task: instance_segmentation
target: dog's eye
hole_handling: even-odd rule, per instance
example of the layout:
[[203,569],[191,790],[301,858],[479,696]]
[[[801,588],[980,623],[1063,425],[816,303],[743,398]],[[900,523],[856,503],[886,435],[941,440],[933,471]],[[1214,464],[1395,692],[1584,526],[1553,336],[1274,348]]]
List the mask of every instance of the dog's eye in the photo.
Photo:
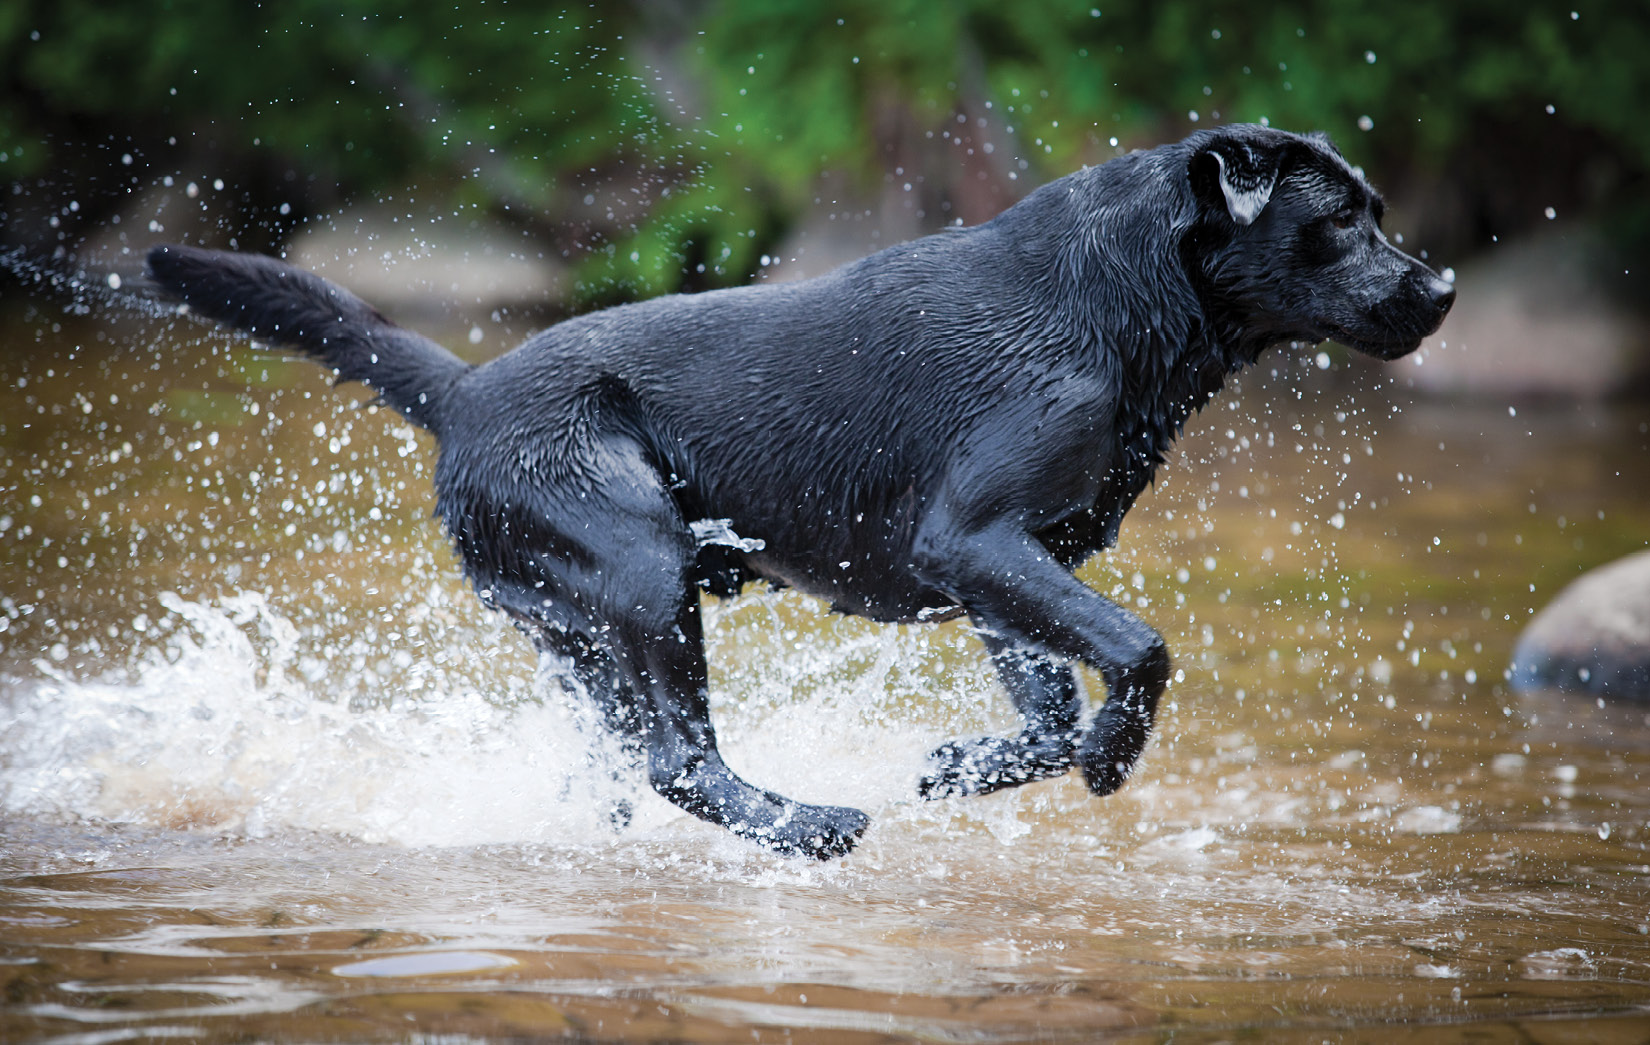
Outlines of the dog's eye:
[[1330,218],[1331,224],[1338,229],[1349,229],[1356,223],[1357,217],[1356,211],[1350,208],[1334,214]]

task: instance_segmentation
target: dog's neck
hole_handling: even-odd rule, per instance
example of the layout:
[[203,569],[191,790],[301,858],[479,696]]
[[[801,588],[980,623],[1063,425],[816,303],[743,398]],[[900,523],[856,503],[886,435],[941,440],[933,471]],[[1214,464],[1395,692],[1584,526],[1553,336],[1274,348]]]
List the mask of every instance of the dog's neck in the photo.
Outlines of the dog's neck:
[[1143,473],[1142,482],[1150,482],[1192,413],[1202,408],[1224,385],[1227,377],[1243,365],[1244,360],[1228,352],[1201,322],[1173,344],[1165,340],[1125,355],[1126,377],[1130,392],[1120,405],[1117,420],[1118,439],[1130,471]]
[[[1189,271],[1188,238],[1209,235],[1189,186],[1166,169],[1186,164],[1178,153],[1140,153],[1052,182],[1000,218],[1040,247],[1022,255],[1028,277],[1058,287],[1056,308],[1046,318],[1049,340],[1074,345],[1087,365],[1121,378],[1114,423],[1118,456],[1113,465],[1126,487],[1136,492],[1149,482],[1189,417],[1223,387],[1226,377],[1253,360],[1260,347],[1243,344],[1241,327],[1225,324],[1209,312],[1205,273]],[[1045,236],[1026,235],[1039,228],[1048,230]]]
[[[1201,301],[1181,269],[1167,266],[1155,276],[1161,297],[1118,298],[1107,301],[1105,310],[1089,309],[1076,322],[1072,333],[1097,369],[1121,372],[1123,394],[1119,398],[1115,420],[1117,441],[1126,471],[1139,475],[1140,486],[1149,482],[1192,413],[1202,408],[1223,387],[1227,377],[1254,359],[1230,332],[1226,338],[1205,313]],[[1097,259],[1081,279],[1115,279],[1115,259]]]

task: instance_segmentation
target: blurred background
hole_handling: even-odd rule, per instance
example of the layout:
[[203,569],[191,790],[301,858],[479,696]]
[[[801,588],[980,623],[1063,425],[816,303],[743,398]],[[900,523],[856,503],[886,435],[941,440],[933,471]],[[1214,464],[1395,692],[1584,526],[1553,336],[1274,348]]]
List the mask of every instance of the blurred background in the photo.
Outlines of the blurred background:
[[1224,121],[1327,131],[1389,196],[1389,234],[1463,280],[1462,306],[1441,340],[1456,348],[1495,339],[1496,364],[1444,348],[1421,382],[1444,392],[1602,396],[1640,389],[1646,366],[1638,263],[1650,247],[1650,129],[1637,102],[1650,96],[1650,11],[1640,4],[1313,0],[1256,7],[1224,0],[915,3],[787,0],[459,6],[306,0],[260,7],[189,0],[111,6],[86,0],[15,0],[0,8],[0,245],[108,260],[166,238],[290,254],[390,307],[439,312],[461,328],[500,309],[533,322],[641,296],[805,275],[950,223],[982,222],[1049,178]]
[[[1534,613],[1585,571],[1645,550],[1650,509],[1650,347],[1642,273],[1650,262],[1650,7],[1641,0],[1297,0],[685,1],[621,4],[7,0],[0,2],[0,1029],[0,1040],[107,1041],[128,1033],[233,1040],[406,1040],[410,1020],[426,1035],[818,1041],[1179,1040],[1423,1039],[1641,1041],[1650,999],[1650,705],[1516,686],[1507,666]],[[1270,352],[1195,417],[1113,548],[1080,577],[1163,632],[1179,669],[1142,771],[1124,792],[1098,803],[1071,777],[974,800],[916,802],[927,751],[949,738],[1018,728],[966,623],[881,628],[784,591],[706,603],[713,714],[731,765],[781,793],[866,808],[877,824],[848,861],[799,869],[678,812],[601,756],[525,641],[470,593],[432,511],[433,441],[309,363],[254,350],[128,292],[147,245],[165,240],[276,253],[339,280],[394,317],[481,361],[559,317],[649,295],[802,277],[945,225],[979,223],[1068,171],[1232,120],[1327,132],[1388,196],[1387,233],[1459,283],[1460,301],[1437,337],[1398,364],[1377,365],[1331,344]],[[606,812],[622,797],[636,814],[618,833]],[[1582,613],[1573,630],[1590,650],[1600,629]]]

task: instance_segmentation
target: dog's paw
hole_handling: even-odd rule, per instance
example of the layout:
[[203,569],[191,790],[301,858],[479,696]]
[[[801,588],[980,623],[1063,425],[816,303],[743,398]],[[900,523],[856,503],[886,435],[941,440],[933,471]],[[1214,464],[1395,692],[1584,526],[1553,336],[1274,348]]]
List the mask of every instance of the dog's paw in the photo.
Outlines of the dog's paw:
[[1092,794],[1101,797],[1107,796],[1118,790],[1127,780],[1132,769],[1131,765],[1102,759],[1093,761],[1085,759],[1082,763],[1082,769],[1086,785]]
[[1126,782],[1136,765],[1146,742],[1149,723],[1143,724],[1138,717],[1123,716],[1116,718],[1107,718],[1103,715],[1083,741],[1077,755],[1088,789],[1095,795],[1103,797],[1114,793]]
[[1120,758],[1106,745],[1085,745],[1077,756],[1086,784],[1092,794],[1101,797],[1108,796],[1122,787],[1132,773],[1137,756],[1126,761]]
[[1018,738],[984,737],[944,743],[929,754],[933,769],[918,782],[920,797],[930,800],[969,795],[980,795],[1060,775],[1068,771],[1072,764],[1072,742],[1069,737],[1059,736],[1035,739],[1022,736]]
[[808,857],[819,860],[828,860],[845,855],[853,849],[871,822],[869,816],[859,810],[847,807],[809,805],[793,803],[784,816],[764,828],[747,832],[736,827],[735,830],[783,855]]
[[994,771],[1002,765],[1001,747],[1005,742],[997,738],[984,737],[961,741],[950,741],[934,749],[928,757],[933,769],[919,780],[918,790],[922,799],[933,800],[986,793],[996,781]]

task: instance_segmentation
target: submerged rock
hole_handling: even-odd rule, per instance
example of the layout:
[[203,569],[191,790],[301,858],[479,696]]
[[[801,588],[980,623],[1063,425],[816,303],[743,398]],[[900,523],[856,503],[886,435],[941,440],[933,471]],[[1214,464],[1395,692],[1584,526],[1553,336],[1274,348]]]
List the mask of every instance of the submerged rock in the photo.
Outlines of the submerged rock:
[[1598,568],[1571,583],[1531,621],[1516,646],[1511,669],[1511,682],[1517,690],[1548,688],[1586,692],[1619,699],[1650,701],[1650,551],[1644,551]]

